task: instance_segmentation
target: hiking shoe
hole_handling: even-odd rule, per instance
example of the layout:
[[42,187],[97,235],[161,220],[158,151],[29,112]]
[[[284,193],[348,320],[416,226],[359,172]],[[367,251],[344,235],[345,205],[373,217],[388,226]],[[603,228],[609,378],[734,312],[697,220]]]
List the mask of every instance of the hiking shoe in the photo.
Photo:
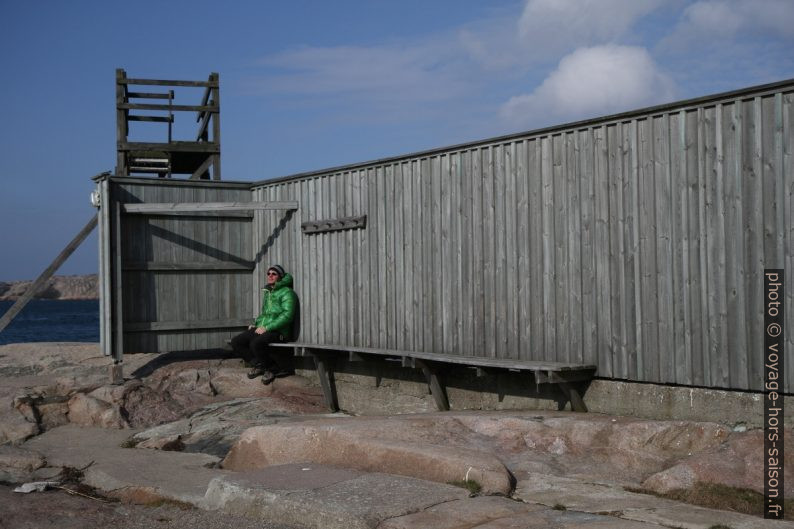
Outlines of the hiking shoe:
[[277,378],[281,378],[290,376],[294,374],[293,370],[281,369],[275,372],[274,375]]
[[258,377],[262,375],[266,372],[264,368],[260,366],[255,366],[248,372],[247,376],[249,379],[253,379]]
[[263,385],[268,385],[274,381],[276,377],[276,376],[273,372],[269,371],[265,371],[262,373],[262,377],[261,381]]

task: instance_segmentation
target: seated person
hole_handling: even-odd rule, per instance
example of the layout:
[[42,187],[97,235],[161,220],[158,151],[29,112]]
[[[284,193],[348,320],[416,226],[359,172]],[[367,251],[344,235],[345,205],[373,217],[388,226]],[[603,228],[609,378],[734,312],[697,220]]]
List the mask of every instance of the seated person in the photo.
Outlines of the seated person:
[[262,384],[270,384],[275,378],[289,375],[290,371],[277,360],[277,352],[269,344],[276,342],[285,342],[291,339],[292,326],[296,311],[297,297],[292,288],[292,277],[279,265],[274,265],[267,269],[267,284],[263,291],[262,309],[259,315],[249,327],[231,340],[232,347],[236,354],[254,365],[247,376],[252,379],[262,375]]

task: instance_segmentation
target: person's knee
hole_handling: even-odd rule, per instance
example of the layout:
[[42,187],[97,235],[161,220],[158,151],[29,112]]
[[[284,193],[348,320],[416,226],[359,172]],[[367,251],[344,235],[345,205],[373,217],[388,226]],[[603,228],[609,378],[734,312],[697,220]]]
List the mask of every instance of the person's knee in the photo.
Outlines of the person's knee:
[[245,331],[231,338],[231,344],[233,348],[247,348],[251,341],[251,334],[249,331]]

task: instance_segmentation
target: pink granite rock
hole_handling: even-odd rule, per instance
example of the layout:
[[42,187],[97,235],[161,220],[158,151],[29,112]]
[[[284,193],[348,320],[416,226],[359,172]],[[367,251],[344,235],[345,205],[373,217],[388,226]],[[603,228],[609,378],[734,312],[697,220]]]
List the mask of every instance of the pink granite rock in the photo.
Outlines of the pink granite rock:
[[344,419],[309,421],[296,424],[280,424],[251,428],[245,431],[224,460],[222,467],[233,470],[260,468],[271,465],[302,462],[336,465],[361,470],[409,476],[443,483],[467,480],[477,481],[485,493],[509,494],[513,485],[512,476],[499,459],[490,453],[474,449],[433,443],[435,433],[417,428],[416,421],[409,418],[354,418]]
[[[763,430],[735,433],[724,443],[719,446],[693,455],[684,459],[671,467],[653,475],[643,482],[643,486],[656,492],[663,493],[673,490],[690,488],[697,482],[715,483],[734,487],[751,489],[763,494],[763,481]],[[794,474],[794,455],[787,452],[784,463],[784,474],[789,475]],[[785,443],[790,446],[794,441],[794,430],[786,429]],[[794,485],[786,481],[785,497],[794,497]]]
[[70,399],[68,405],[70,422],[84,426],[97,426],[105,428],[125,428],[129,426],[125,419],[123,418],[119,407],[82,393],[79,393]]

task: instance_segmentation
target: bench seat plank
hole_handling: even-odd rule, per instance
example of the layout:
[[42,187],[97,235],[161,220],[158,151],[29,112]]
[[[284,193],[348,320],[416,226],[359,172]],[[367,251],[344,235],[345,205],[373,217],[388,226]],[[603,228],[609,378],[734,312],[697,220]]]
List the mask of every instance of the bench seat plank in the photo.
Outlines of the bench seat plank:
[[437,366],[444,364],[457,364],[477,369],[478,373],[493,368],[532,373],[536,384],[557,384],[571,404],[572,411],[587,412],[587,408],[578,392],[572,383],[592,380],[596,370],[596,365],[524,360],[518,360],[464,356],[457,356],[435,353],[341,345],[288,342],[271,344],[271,346],[293,349],[298,356],[314,356],[326,403],[333,412],[339,410],[334,390],[328,354],[317,354],[327,351],[332,351],[349,354],[351,359],[361,360],[360,355],[364,354],[401,359],[403,366],[419,367],[426,377],[437,406],[440,411],[450,410],[445,390],[438,376]]
[[524,371],[550,371],[554,372],[577,371],[596,371],[595,365],[523,360],[516,360],[478,357],[474,356],[458,356],[435,353],[375,348],[341,345],[314,344],[293,342],[270,344],[279,347],[330,350],[378,355],[384,356],[407,357],[440,362],[466,365],[478,367],[493,367]]

